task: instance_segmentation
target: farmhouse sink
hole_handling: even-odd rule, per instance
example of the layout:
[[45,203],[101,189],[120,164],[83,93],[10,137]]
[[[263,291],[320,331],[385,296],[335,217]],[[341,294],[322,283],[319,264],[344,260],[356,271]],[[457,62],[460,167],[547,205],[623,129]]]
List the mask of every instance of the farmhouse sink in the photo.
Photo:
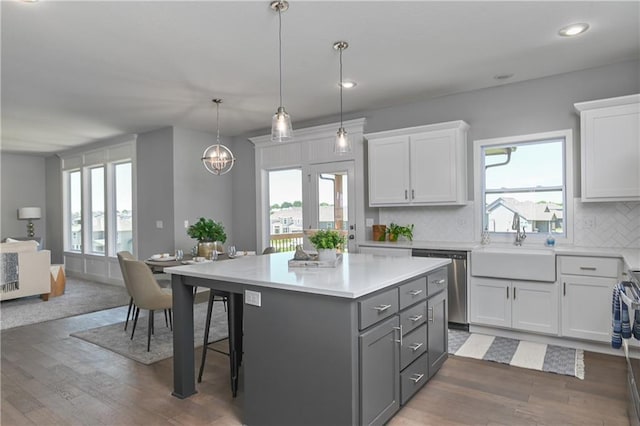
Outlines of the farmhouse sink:
[[488,246],[472,250],[471,255],[471,275],[476,276],[502,278],[510,279],[552,282],[556,281],[556,271],[555,252],[549,248],[534,248],[511,246]]

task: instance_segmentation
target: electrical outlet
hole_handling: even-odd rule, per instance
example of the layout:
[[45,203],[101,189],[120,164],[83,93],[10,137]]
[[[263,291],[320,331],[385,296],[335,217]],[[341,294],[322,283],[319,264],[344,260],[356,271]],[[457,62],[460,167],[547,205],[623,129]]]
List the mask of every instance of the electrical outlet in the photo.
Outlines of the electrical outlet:
[[250,305],[261,307],[261,293],[259,292],[249,290],[245,290],[245,304]]
[[374,219],[372,218],[366,218],[365,223],[366,227],[372,227],[374,224]]
[[159,229],[163,229],[163,221],[159,220],[157,220],[156,223],[156,228]]
[[594,216],[588,216],[583,218],[583,229],[586,230],[591,230],[596,228],[596,220]]

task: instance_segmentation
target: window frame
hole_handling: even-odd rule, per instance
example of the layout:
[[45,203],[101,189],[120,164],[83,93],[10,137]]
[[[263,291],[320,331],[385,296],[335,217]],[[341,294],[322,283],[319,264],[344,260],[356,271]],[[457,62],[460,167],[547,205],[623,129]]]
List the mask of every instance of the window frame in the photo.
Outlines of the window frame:
[[[485,182],[483,148],[541,142],[547,140],[563,140],[563,195],[564,213],[563,224],[564,234],[553,234],[558,243],[573,243],[573,225],[574,221],[573,206],[574,202],[573,191],[574,182],[573,163],[573,132],[571,128],[546,132],[477,140],[473,140],[474,176],[474,230],[475,240],[479,241],[483,229]],[[506,232],[490,232],[492,242],[505,243],[513,243],[514,234]],[[546,238],[546,233],[530,233],[525,241],[525,245],[533,243],[543,243]]]

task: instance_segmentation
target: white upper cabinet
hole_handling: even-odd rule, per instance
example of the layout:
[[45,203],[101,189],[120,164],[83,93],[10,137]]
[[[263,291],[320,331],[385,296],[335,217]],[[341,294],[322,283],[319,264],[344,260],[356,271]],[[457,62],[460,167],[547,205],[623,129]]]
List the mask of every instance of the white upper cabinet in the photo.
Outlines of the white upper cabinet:
[[640,201],[640,94],[615,98],[578,103],[574,105],[581,118],[581,167],[582,201]]
[[368,142],[369,186],[369,206],[432,205],[456,205],[465,204],[467,200],[467,191],[466,156],[468,124],[463,121],[449,122],[369,134],[365,136]]

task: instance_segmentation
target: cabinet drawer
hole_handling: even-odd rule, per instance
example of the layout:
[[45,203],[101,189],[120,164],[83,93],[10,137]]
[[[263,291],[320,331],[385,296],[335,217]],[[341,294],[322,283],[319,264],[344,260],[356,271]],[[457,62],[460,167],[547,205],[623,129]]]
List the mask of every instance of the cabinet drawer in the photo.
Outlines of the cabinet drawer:
[[428,381],[428,362],[427,355],[423,354],[413,363],[401,373],[401,404],[404,405],[415,393],[418,390]]
[[442,268],[428,275],[427,279],[428,281],[428,295],[431,296],[447,288],[447,284],[448,279],[447,272],[447,268]]
[[619,267],[620,261],[615,258],[602,258],[592,257],[570,256],[560,256],[560,269],[562,274],[593,276],[616,278],[618,277]]
[[399,287],[400,295],[400,309],[403,309],[413,304],[426,299],[427,295],[427,277],[422,277],[404,284]]
[[401,371],[427,350],[427,325],[423,323],[423,325],[409,333],[402,338],[402,345],[400,349]]
[[382,293],[365,299],[358,302],[359,308],[359,328],[362,330],[379,321],[398,313],[398,293],[397,288],[395,288]]
[[426,301],[417,305],[407,309],[401,312],[400,316],[400,320],[403,334],[407,334],[416,328],[425,323],[426,319]]

